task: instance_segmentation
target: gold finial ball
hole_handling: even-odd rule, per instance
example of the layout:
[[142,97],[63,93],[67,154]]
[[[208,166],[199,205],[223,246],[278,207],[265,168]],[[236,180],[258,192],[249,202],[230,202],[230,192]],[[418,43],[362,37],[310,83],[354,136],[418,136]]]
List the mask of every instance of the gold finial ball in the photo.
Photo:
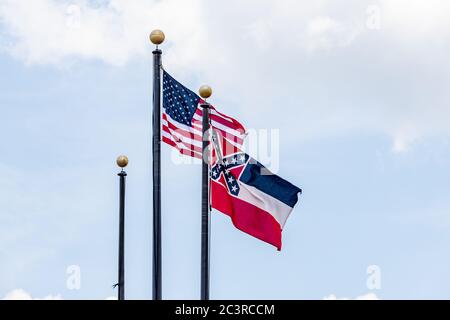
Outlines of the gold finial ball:
[[150,40],[153,44],[158,45],[162,44],[164,42],[165,38],[165,37],[164,33],[160,30],[156,29],[158,30],[153,30],[150,35]]
[[205,99],[209,98],[212,94],[212,91],[211,87],[207,86],[208,85],[204,85],[200,87],[199,92],[200,96]]
[[126,156],[122,155],[118,157],[116,161],[117,165],[122,168],[126,167],[128,164],[128,158]]

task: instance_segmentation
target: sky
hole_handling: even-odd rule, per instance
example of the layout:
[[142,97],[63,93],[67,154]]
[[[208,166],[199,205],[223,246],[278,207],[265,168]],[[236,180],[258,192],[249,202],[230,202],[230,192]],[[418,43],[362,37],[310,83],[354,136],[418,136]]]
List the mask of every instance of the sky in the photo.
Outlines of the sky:
[[[251,0],[244,1],[118,0],[0,0],[0,108],[3,120],[0,131],[0,299],[106,299],[116,296],[118,233],[118,183],[116,157],[122,153],[128,155],[126,213],[126,297],[132,299],[151,299],[152,198],[151,169],[152,49],[148,36],[152,29],[163,29],[167,40],[161,45],[164,69],[194,92],[204,83],[213,87],[212,103],[222,112],[234,117],[254,132],[277,132],[276,151],[271,158],[281,176],[304,190],[283,231],[282,252],[237,230],[226,215],[212,211],[211,258],[211,299],[450,299],[450,199],[450,67],[447,62],[450,51],[450,2],[442,0],[355,0],[337,1]],[[200,165],[176,157],[171,148],[162,145],[163,290],[164,299],[199,299],[200,261]],[[266,156],[261,150],[256,150],[255,158]]]

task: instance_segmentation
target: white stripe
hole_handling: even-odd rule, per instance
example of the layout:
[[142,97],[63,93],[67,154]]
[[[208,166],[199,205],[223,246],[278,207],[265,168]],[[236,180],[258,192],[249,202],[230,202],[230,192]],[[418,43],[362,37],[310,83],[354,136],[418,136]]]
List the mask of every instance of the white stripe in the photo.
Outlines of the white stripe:
[[239,195],[236,197],[259,208],[267,212],[274,217],[274,218],[280,225],[282,230],[289,215],[293,209],[289,206],[275,198],[259,190],[252,186],[247,185],[238,180],[238,183],[240,187]]
[[[190,141],[195,141],[195,145],[199,147],[202,147],[202,145],[201,141],[193,140],[186,137],[180,135],[181,138],[179,139],[186,143],[186,139],[188,139]],[[228,137],[224,137],[227,142],[236,147],[240,149],[242,148],[242,144],[239,143],[227,138]],[[162,124],[166,126],[171,132],[172,133],[177,132],[172,129],[168,127],[168,122],[164,119],[162,119]],[[202,135],[200,131],[199,133],[198,130],[190,130],[190,132],[195,133],[201,136]],[[173,125],[177,126],[178,122],[177,123]],[[179,136],[177,133],[177,137]],[[172,120],[171,123],[173,123]]]
[[[236,136],[228,132],[227,131],[227,136],[223,136],[223,135],[224,134],[220,133],[223,138],[228,142],[234,146],[240,149],[242,148],[243,144],[233,140],[233,138],[236,137]],[[202,126],[194,123],[192,124],[196,127],[202,128]],[[246,136],[239,136],[240,139],[244,140],[244,137]],[[218,128],[218,126],[213,124],[213,129],[214,127]],[[225,131],[228,129],[221,129]],[[215,122],[214,122],[214,123],[218,124]],[[219,125],[221,125],[220,123]],[[229,132],[229,129],[228,130]]]
[[226,132],[231,134],[241,139],[243,139],[245,138],[245,134],[243,134],[236,130],[230,128],[216,121],[212,120],[211,121],[211,122],[213,126],[223,130]]
[[[166,114],[167,117],[170,123],[171,123],[175,126],[186,131],[202,136],[202,125],[197,124],[193,122],[193,127],[190,127],[184,124],[180,123],[175,120],[173,120],[170,116]],[[229,132],[226,132],[232,136],[233,137],[224,137],[229,143],[235,146],[235,147],[242,148],[243,144],[240,143],[236,141],[233,141],[232,138],[236,136],[228,131],[232,130],[228,128],[219,123],[212,121],[213,123],[213,127],[216,127]],[[168,125],[167,120],[163,119],[162,118],[162,123],[168,127]],[[245,136],[246,135],[240,135],[239,133],[239,138],[243,140],[244,140]]]
[[[174,125],[175,126],[186,131],[197,134],[200,136],[202,136],[202,131],[186,125],[177,121],[173,119],[166,113],[164,113],[166,116],[168,121]],[[165,120],[165,119],[162,118],[163,124]],[[167,123],[166,124],[167,126]]]
[[[211,119],[211,123],[213,126],[223,130],[233,135],[242,139],[245,137],[245,134],[243,134],[236,130],[222,124],[218,122]],[[195,113],[193,118],[199,121],[202,121],[202,117]]]
[[[219,114],[219,113],[216,109],[212,108],[210,108],[210,114],[212,114],[219,117],[224,119],[232,123],[234,122],[232,121],[237,121],[231,117],[225,115]],[[203,111],[202,108],[199,108],[200,113],[204,112]]]
[[187,151],[196,153],[196,154],[200,155],[202,154],[192,149],[188,148],[183,144],[178,141],[175,141],[172,136],[172,135],[165,131],[162,131],[162,136],[166,137],[167,138],[176,144],[178,147]]
[[[214,115],[224,120],[233,124],[233,126],[239,126],[234,123],[236,121],[237,123],[237,120],[236,120],[231,117],[221,114],[216,110],[213,108],[208,109],[210,110],[210,115]],[[195,115],[202,117],[202,112],[204,111],[200,108],[197,110],[199,110],[201,114],[200,115],[196,114]],[[228,128],[235,130],[231,127]],[[237,132],[239,132],[238,130]]]
[[[180,133],[173,129],[169,127],[167,122],[163,119],[162,120],[162,125],[167,127],[170,132],[168,133],[171,134],[172,134],[181,140],[186,143],[194,144],[199,147],[202,147],[202,145],[201,141],[198,141],[184,136]],[[166,132],[163,127],[161,131]]]
[[197,128],[201,130],[202,128],[202,124],[198,123],[197,123],[193,121],[192,123],[193,127]]
[[[175,129],[170,128],[169,125],[168,121],[164,119],[160,119],[162,120],[162,125],[167,127],[169,129],[170,133],[176,133],[178,137],[178,135],[179,135],[186,139],[192,140],[194,141],[192,137],[192,139],[184,136],[179,132]],[[171,123],[179,129],[184,131],[188,131],[183,129],[182,129],[176,126],[177,125],[171,122],[173,121],[169,122]],[[190,130],[190,133],[199,135],[201,138],[201,133],[200,135],[196,132],[191,132],[194,130]],[[197,141],[199,142],[201,143],[201,141]],[[198,140],[194,140],[196,141]]]
[[[170,122],[177,127],[186,131],[198,134],[198,135],[202,136],[202,125],[199,123],[192,123],[192,127],[188,126],[173,119],[166,113],[164,113],[166,116],[169,122]],[[212,126],[221,129],[228,133],[241,139],[244,140],[245,136],[245,133],[243,134],[240,132],[224,125],[213,120],[211,120]],[[194,114],[194,118],[198,121],[202,122],[202,117],[196,114]],[[242,144],[237,144],[237,146],[242,146]],[[161,120],[165,121],[164,119]]]
[[[176,131],[169,128],[170,134],[171,134],[176,137],[180,140],[185,143],[194,145],[198,147],[202,148],[202,141],[198,141],[184,136]],[[163,132],[167,132],[165,131],[163,130]]]

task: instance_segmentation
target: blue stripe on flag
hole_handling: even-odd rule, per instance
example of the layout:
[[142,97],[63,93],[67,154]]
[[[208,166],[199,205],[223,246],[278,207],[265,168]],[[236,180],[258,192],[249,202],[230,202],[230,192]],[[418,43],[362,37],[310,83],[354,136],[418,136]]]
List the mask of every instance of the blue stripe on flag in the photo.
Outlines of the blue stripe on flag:
[[296,194],[303,191],[289,182],[274,174],[261,164],[252,158],[250,158],[239,180],[248,185],[252,186],[265,193],[275,198],[289,206],[294,207],[298,200],[298,195]]

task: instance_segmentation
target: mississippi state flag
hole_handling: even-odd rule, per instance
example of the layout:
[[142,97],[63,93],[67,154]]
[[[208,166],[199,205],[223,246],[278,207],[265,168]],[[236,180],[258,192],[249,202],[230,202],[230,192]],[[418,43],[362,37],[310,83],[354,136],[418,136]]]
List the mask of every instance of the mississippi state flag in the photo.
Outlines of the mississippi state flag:
[[260,163],[245,153],[228,144],[226,140],[217,138],[217,134],[213,134],[212,143],[214,147],[212,156],[211,175],[211,203],[212,207],[230,217],[235,227],[250,235],[275,246],[280,251],[282,243],[282,231],[286,221],[298,200],[298,195],[302,190],[278,176],[272,173]]

